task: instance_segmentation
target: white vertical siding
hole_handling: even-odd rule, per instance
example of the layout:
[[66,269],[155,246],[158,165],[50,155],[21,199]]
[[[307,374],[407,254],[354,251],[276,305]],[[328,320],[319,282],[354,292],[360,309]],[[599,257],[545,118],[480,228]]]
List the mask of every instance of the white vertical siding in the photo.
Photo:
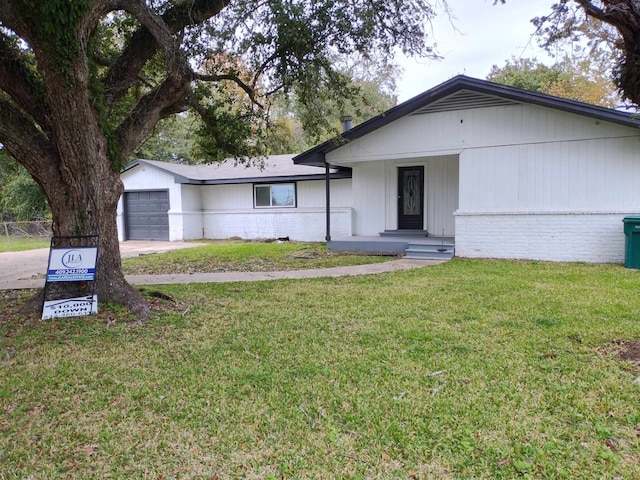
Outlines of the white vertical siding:
[[141,164],[123,173],[121,177],[126,191],[162,190],[172,187],[175,183],[173,175],[168,174],[152,167]]
[[253,209],[253,186],[250,184],[236,184],[234,185],[208,185],[199,187],[202,198],[202,207],[204,211],[218,209]]
[[356,162],[405,158],[416,158],[441,154],[445,152],[458,153],[464,149],[593,139],[638,136],[636,129],[538,106],[521,104],[515,105],[442,112],[404,117],[360,138],[354,140],[327,154],[327,160],[332,164],[349,166]]
[[443,157],[427,158],[425,172],[425,195],[426,207],[425,212],[426,228],[430,235],[435,236],[443,235],[449,237],[455,235],[455,222],[454,213],[458,208],[459,163],[457,156],[447,156]]
[[455,229],[454,213],[458,205],[458,157],[454,155],[410,160],[391,160],[379,162],[353,164],[353,200],[355,220],[354,234],[364,236],[374,236],[385,230],[396,230],[398,226],[397,201],[398,197],[398,167],[411,166],[423,166],[425,170],[424,201],[425,213],[425,228],[434,235],[441,236],[443,228],[446,236],[453,236]]
[[200,192],[200,187],[193,185],[188,185],[184,184],[182,187],[182,207],[183,211],[197,211],[202,209],[202,200]]
[[182,239],[187,240],[201,239],[203,235],[202,200],[200,187],[192,185],[182,185],[182,209],[180,212],[174,211],[174,214],[182,216]]
[[[312,207],[323,207],[326,202],[325,180],[317,180],[311,181],[297,182],[297,192],[298,206],[303,208]],[[351,179],[333,179],[330,184],[331,190],[331,203],[332,207],[351,207],[352,203]]]
[[640,144],[637,138],[622,138],[575,141],[472,149],[465,150],[460,156],[460,212],[567,212],[620,211],[634,209],[640,204]]
[[[203,225],[205,238],[223,238],[238,237],[246,239],[288,237],[292,240],[309,241],[323,241],[326,233],[325,196],[325,180],[296,182],[297,194],[297,208],[255,209],[253,202],[253,184],[200,186],[203,197]],[[333,235],[348,236],[352,235],[351,179],[339,179],[331,181],[332,221],[331,229]]]
[[385,208],[388,203],[388,191],[385,172],[385,166],[383,162],[373,162],[369,163],[362,163],[353,165],[352,174],[354,218],[354,234],[365,236],[376,235],[386,228],[385,219]]
[[539,143],[464,150],[460,157],[460,204],[456,219],[456,255],[468,257],[521,258],[559,261],[622,262],[624,258],[624,238],[622,220],[624,216],[640,213],[640,143],[635,137],[623,137]]

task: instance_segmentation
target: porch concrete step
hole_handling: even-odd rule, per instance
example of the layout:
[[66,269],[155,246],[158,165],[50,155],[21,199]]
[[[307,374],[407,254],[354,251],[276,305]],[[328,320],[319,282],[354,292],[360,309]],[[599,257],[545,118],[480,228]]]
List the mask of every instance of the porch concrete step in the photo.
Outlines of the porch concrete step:
[[409,243],[390,239],[387,240],[376,238],[375,241],[367,240],[351,240],[347,241],[341,240],[332,240],[327,242],[327,246],[330,250],[345,251],[351,251],[387,254],[399,254],[404,253]]
[[456,247],[452,244],[445,243],[443,244],[432,244],[428,245],[422,244],[416,244],[410,243],[405,251],[405,258],[416,259],[431,259],[429,260],[443,259],[447,260],[452,258]]
[[428,230],[386,230],[379,233],[379,236],[384,237],[428,237]]

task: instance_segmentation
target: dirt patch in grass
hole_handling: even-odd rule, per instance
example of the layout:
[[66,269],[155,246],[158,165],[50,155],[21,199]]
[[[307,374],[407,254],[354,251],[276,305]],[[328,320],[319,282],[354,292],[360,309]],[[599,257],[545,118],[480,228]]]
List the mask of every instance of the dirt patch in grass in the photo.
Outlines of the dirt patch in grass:
[[630,361],[640,363],[640,339],[635,341],[622,341],[622,347],[619,354],[622,360]]
[[617,357],[619,360],[628,362],[640,368],[640,339],[631,340],[615,339],[598,349],[598,350],[601,355],[608,355]]

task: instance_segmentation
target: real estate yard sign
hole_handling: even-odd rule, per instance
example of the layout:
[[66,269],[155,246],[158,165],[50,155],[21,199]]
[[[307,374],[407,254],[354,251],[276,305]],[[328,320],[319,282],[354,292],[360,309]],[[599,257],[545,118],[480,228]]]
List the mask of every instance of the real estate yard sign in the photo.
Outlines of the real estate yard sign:
[[88,295],[90,296],[49,301],[45,301],[42,315],[42,319],[49,319],[57,317],[69,317],[90,315],[98,312],[98,306],[97,295]]
[[87,247],[83,248],[52,248],[50,251],[49,264],[47,272],[47,282],[70,281],[94,281],[97,256],[97,247]]
[[[98,309],[98,298],[93,292],[93,285],[95,281],[98,252],[98,246],[78,246],[54,247],[54,237],[50,251],[46,279],[42,312],[42,319],[49,319],[57,317],[65,317],[82,316],[97,313]],[[97,240],[96,236],[90,237],[68,237],[76,241],[72,243],[88,238]],[[85,294],[90,286],[91,294]],[[65,288],[65,285],[70,285],[74,288]],[[70,291],[76,292],[75,297],[73,293],[69,294]],[[77,282],[84,282],[81,286]],[[57,288],[51,288],[54,284]],[[83,295],[77,295],[78,291]],[[53,296],[57,298],[48,298]]]

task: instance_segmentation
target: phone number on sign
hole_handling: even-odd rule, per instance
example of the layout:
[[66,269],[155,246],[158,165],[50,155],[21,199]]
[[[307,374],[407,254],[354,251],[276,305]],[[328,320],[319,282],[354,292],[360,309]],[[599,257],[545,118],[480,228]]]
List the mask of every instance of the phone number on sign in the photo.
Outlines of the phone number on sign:
[[89,269],[85,268],[81,268],[79,269],[61,269],[55,270],[55,274],[58,275],[72,275],[87,274]]

